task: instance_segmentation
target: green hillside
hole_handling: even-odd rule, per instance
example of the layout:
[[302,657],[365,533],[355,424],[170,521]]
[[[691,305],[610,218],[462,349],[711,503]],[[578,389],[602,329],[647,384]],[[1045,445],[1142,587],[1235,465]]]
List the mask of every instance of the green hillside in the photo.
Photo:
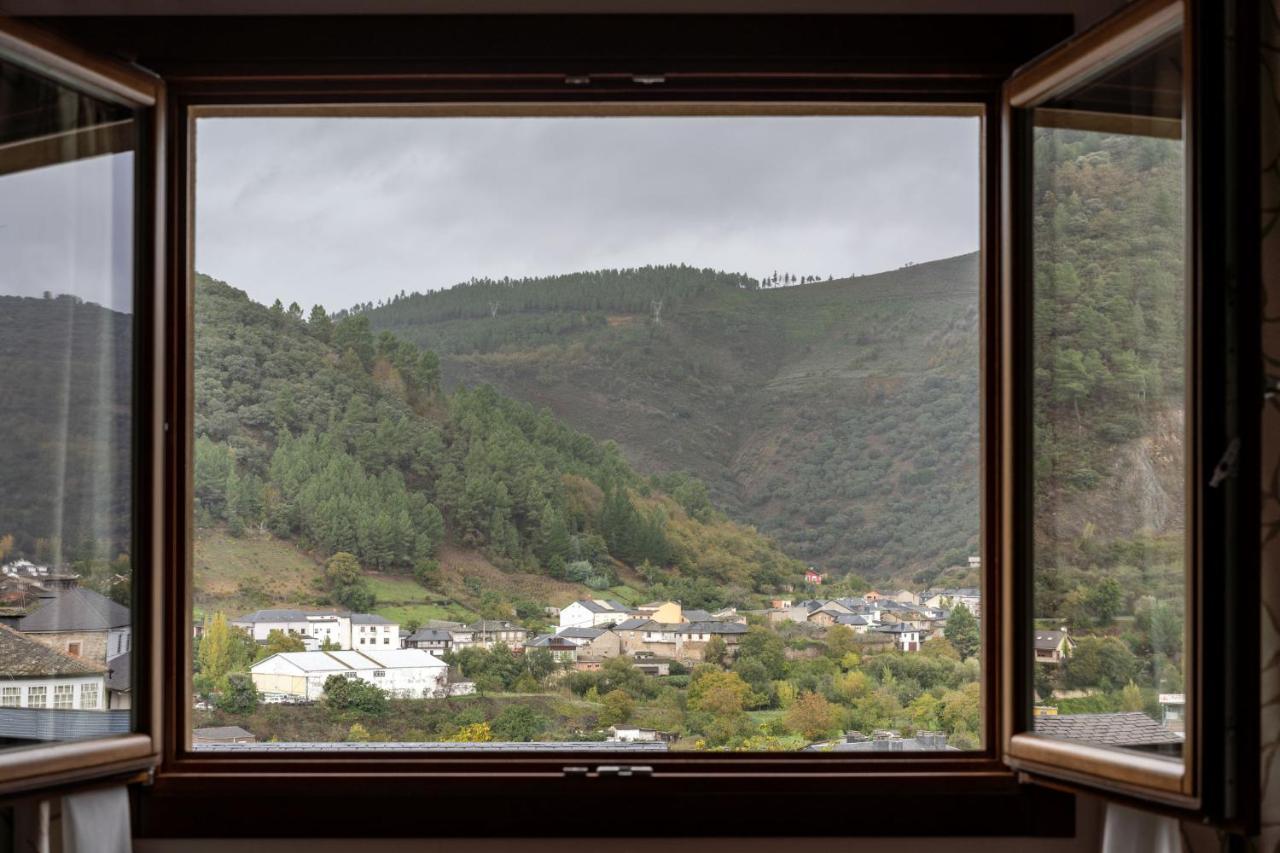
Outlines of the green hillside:
[[596,439],[615,441],[624,457],[641,472],[659,476],[687,470],[708,484],[713,502],[776,539],[788,553],[832,570],[889,576],[960,562],[975,547],[978,532],[977,255],[967,255],[869,276],[761,290],[749,279],[685,267],[642,268],[508,283],[472,283],[441,292],[399,298],[365,313],[375,330],[387,330],[439,352],[446,386],[492,385],[506,394],[544,408]]
[[[262,543],[285,542],[323,562],[336,553],[350,553],[361,570],[405,578],[479,613],[537,612],[545,602],[565,603],[588,589],[616,590],[626,582],[693,600],[743,604],[795,582],[804,567],[755,531],[730,521],[707,501],[705,486],[682,476],[658,484],[635,473],[615,447],[576,432],[550,414],[504,396],[488,385],[445,393],[436,356],[385,332],[375,338],[364,316],[346,316],[335,322],[317,312],[304,322],[300,310],[259,306],[228,285],[200,275],[197,281],[195,509],[198,528]],[[336,569],[321,573],[320,587],[297,603],[320,600],[364,610],[385,604],[427,619],[430,600],[380,595],[376,576],[357,577]],[[523,578],[511,586],[482,579],[486,569]]]

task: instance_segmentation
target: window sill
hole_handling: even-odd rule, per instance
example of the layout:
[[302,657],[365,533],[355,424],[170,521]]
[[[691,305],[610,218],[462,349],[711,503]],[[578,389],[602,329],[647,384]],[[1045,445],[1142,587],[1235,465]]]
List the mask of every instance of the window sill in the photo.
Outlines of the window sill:
[[[515,777],[392,775],[385,773],[309,773],[233,772],[214,774],[161,774],[154,785],[138,790],[135,830],[141,838],[291,838],[305,825],[307,836],[344,838],[485,837],[715,837],[984,836],[1071,837],[1075,830],[1075,796],[1035,785],[1020,785],[1011,771],[945,774],[909,772],[797,777],[666,776],[619,778]],[[352,822],[348,807],[353,796],[379,803],[379,822]],[[625,820],[625,812],[638,810],[655,819]]]

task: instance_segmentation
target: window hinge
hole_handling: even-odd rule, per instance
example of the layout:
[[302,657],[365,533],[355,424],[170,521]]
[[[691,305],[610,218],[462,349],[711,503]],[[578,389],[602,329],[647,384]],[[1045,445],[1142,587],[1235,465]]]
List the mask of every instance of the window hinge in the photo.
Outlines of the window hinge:
[[648,778],[653,776],[653,766],[611,765],[596,766],[594,773],[589,767],[581,766],[567,766],[562,769],[562,774],[567,778]]

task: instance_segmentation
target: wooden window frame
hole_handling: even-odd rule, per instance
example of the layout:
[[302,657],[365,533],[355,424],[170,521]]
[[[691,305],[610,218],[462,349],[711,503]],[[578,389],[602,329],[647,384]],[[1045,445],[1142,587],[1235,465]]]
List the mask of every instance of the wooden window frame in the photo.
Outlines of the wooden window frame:
[[[164,594],[165,626],[163,759],[154,784],[138,795],[137,829],[148,836],[288,834],[288,811],[321,835],[367,835],[321,804],[376,794],[397,817],[376,830],[384,836],[420,835],[413,803],[430,796],[438,813],[454,816],[432,834],[466,836],[482,825],[487,835],[637,833],[612,819],[607,804],[621,795],[652,803],[697,795],[701,814],[714,809],[758,815],[752,824],[730,829],[679,809],[669,822],[638,832],[660,835],[770,834],[1067,835],[1074,833],[1074,800],[1042,787],[1021,785],[1001,757],[998,643],[984,645],[984,748],[959,755],[900,754],[853,759],[837,754],[673,754],[637,756],[633,753],[471,755],[226,753],[194,752],[187,747],[190,670],[192,371],[191,185],[193,116],[223,115],[561,113],[846,113],[860,109],[881,114],[983,110],[985,125],[982,148],[982,358],[990,365],[998,358],[997,285],[1000,85],[1017,62],[1065,35],[1065,20],[1049,16],[947,19],[923,44],[909,17],[610,16],[567,19],[527,18],[332,20],[173,19],[157,21],[69,20],[79,37],[128,50],[166,79],[169,113],[165,351],[173,377],[166,390],[165,559],[171,568]],[[998,635],[998,518],[990,498],[984,502],[984,631]],[[995,464],[999,373],[987,369],[982,379],[985,479]],[[843,808],[852,796],[884,818],[872,826],[848,822]],[[551,817],[566,799],[584,806],[571,827]],[[641,763],[653,771],[616,779],[600,766]],[[583,44],[619,45],[615,55],[584,55]],[[801,806],[812,817],[797,825],[778,804]],[[377,56],[359,61],[333,59],[336,43],[345,55]],[[239,816],[233,827],[219,817],[230,810]],[[285,30],[296,36],[280,55]],[[511,806],[497,811],[482,806],[497,801]]]
[[[1025,344],[1015,333],[1021,304],[999,265],[1011,220],[1003,215],[1011,190],[1000,179],[1010,169],[1009,114],[1002,98],[1002,83],[1026,55],[1054,44],[1070,31],[1064,19],[1051,16],[492,16],[438,18],[72,18],[47,21],[80,43],[100,51],[124,52],[166,80],[155,149],[168,152],[155,182],[164,271],[156,277],[151,451],[163,488],[151,496],[156,561],[170,567],[145,602],[153,634],[139,638],[138,649],[162,650],[162,660],[144,681],[166,687],[145,695],[143,719],[163,757],[154,783],[136,796],[135,827],[140,835],[257,837],[297,834],[293,826],[333,837],[368,837],[369,827],[352,827],[339,806],[354,796],[378,798],[392,817],[374,831],[387,838],[421,835],[418,817],[424,796],[452,819],[430,828],[432,835],[1072,835],[1075,800],[1052,787],[1105,791],[1151,803],[1150,790],[1038,765],[1007,750],[1026,729],[1019,692],[1027,684],[1029,648],[1019,647],[1017,549],[1005,547],[1025,520],[1012,502],[1015,433],[1009,390],[1019,378],[1011,357]],[[190,703],[191,115],[295,113],[401,114],[416,107],[475,114],[476,108],[582,112],[590,103],[614,110],[757,111],[804,103],[804,112],[869,104],[888,112],[900,104],[906,112],[976,103],[986,112],[983,152],[982,406],[984,547],[984,750],[953,758],[905,755],[854,761],[826,755],[645,756],[654,773],[627,778],[565,772],[565,766],[636,762],[634,754],[541,757],[533,753],[502,757],[198,755],[187,748],[185,706]],[[1196,220],[1197,268],[1249,272],[1240,259],[1250,207],[1242,200],[1236,214]],[[1230,427],[1217,431],[1241,438],[1240,464],[1247,471],[1255,436],[1240,391],[1249,368],[1244,357],[1202,365],[1208,374],[1232,383]],[[1237,763],[1232,789],[1162,802],[1180,814],[1240,820],[1250,781]],[[1237,566],[1247,563],[1249,497],[1232,485],[1206,513],[1221,531],[1245,533],[1221,555]],[[625,796],[637,802],[668,803],[697,796],[697,812],[678,808],[661,826],[619,827],[610,805]],[[1217,119],[1225,126],[1235,117],[1203,109],[1212,86],[1257,75],[1249,57],[1197,77],[1197,123]],[[1223,629],[1236,631],[1226,648],[1248,659],[1248,619],[1220,620],[1222,611],[1241,604],[1249,583],[1233,574],[1232,589],[1208,604]],[[1253,305],[1207,306],[1229,329],[1209,323],[1210,338],[1248,356],[1249,342],[1228,321]],[[1197,162],[1227,152],[1246,155],[1244,135],[1197,136]],[[1196,34],[1225,35],[1206,4],[1192,3]],[[1200,779],[1221,782],[1228,759],[1202,755],[1196,764]],[[1248,710],[1248,681],[1211,676]],[[1223,203],[1229,191],[1206,195],[1205,169],[1197,169],[1198,205]],[[1231,747],[1246,755],[1251,730],[1236,714]],[[873,826],[845,818],[852,797],[862,812],[878,815]],[[752,817],[730,828],[699,816],[722,813]],[[552,816],[569,800],[581,807],[570,826]],[[1237,14],[1254,0],[1227,0]],[[1228,661],[1220,648],[1206,670]],[[1201,731],[1216,721],[1201,714]]]
[[[1008,437],[1001,488],[1002,512],[1011,535],[1004,541],[1004,578],[1005,753],[1008,763],[1030,779],[1111,796],[1249,831],[1256,825],[1258,671],[1257,594],[1257,497],[1249,473],[1258,469],[1257,411],[1250,419],[1249,397],[1261,360],[1249,335],[1250,314],[1256,314],[1257,177],[1249,157],[1258,129],[1222,96],[1230,82],[1249,104],[1247,49],[1233,56],[1226,36],[1257,10],[1251,3],[1208,0],[1140,0],[1085,34],[1060,46],[1012,76],[1005,89],[1004,252],[1003,284],[1006,391],[1002,412]],[[1181,762],[1034,734],[1031,706],[1033,666],[1032,302],[1031,109],[1089,80],[1175,33],[1183,38],[1183,115],[1181,133],[1186,142],[1187,279],[1186,518],[1186,741]],[[1121,116],[1060,117],[1072,126],[1174,135],[1168,120],[1125,121]],[[1231,477],[1209,485],[1231,446],[1236,448]]]
[[[163,199],[160,164],[164,134],[164,91],[160,79],[151,73],[105,57],[38,26],[0,16],[0,57],[96,98],[132,107],[137,128],[134,152],[134,274],[133,407],[134,413],[132,481],[133,509],[133,573],[132,628],[146,654],[133,656],[135,696],[131,733],[98,738],[0,750],[0,797],[28,795],[108,780],[134,781],[145,778],[159,761],[158,719],[159,695],[150,687],[158,682],[160,649],[150,638],[159,613],[157,591],[162,583],[163,567],[159,561],[161,480],[160,473],[162,424],[156,391],[163,371],[156,326],[162,251],[154,217]],[[53,691],[47,692],[46,707],[52,707]],[[118,143],[104,137],[107,147]]]

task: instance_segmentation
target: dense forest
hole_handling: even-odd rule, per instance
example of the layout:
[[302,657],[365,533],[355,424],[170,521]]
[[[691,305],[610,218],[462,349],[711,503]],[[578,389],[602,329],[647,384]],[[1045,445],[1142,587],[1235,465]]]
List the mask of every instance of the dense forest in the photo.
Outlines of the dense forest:
[[[1183,573],[1184,486],[1183,409],[1186,322],[1183,157],[1180,141],[1082,131],[1039,129],[1035,141],[1035,336],[1036,614],[1048,624],[1065,624],[1083,638],[1072,667],[1040,685],[1042,696],[1057,687],[1104,687],[1114,705],[1128,682],[1151,706],[1153,693],[1183,690],[1182,655],[1185,596]],[[1096,697],[1079,710],[1110,710]]]
[[[795,580],[804,567],[749,528],[733,524],[712,506],[701,483],[682,474],[654,480],[635,473],[615,447],[574,431],[548,413],[505,397],[487,386],[443,392],[437,357],[384,331],[375,336],[363,314],[333,320],[322,313],[257,305],[229,285],[201,276],[197,280],[197,406],[195,459],[197,524],[269,531],[323,557],[350,552],[363,567],[432,577],[434,554],[444,540],[481,551],[497,564],[605,589],[617,583],[618,568],[635,569],[650,583],[710,582],[728,601],[775,590]],[[369,601],[357,578],[327,578],[337,603],[355,606]]]
[[493,384],[505,394],[549,409],[572,426],[599,439],[614,441],[630,464],[652,476],[687,470],[707,484],[714,503],[776,539],[790,553],[837,575],[933,579],[940,569],[963,562],[977,545],[978,423],[977,255],[968,255],[871,276],[821,281],[815,276],[782,276],[785,287],[759,286],[747,278],[684,267],[641,268],[516,282],[471,284],[440,292],[405,296],[363,313],[376,330],[388,330],[440,354],[446,387]]
[[73,560],[86,565],[107,560],[126,573],[130,546],[132,403],[132,317],[71,296],[50,294],[43,298],[0,296],[0,370],[5,378],[0,387],[0,508],[0,561],[8,554],[54,564]]

